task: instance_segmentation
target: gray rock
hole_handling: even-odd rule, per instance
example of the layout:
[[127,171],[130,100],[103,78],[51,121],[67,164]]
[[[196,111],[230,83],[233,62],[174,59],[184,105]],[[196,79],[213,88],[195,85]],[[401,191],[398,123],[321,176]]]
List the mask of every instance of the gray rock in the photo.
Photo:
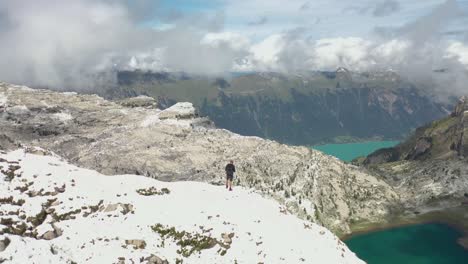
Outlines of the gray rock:
[[135,249],[142,249],[146,248],[146,242],[143,240],[135,239],[131,239],[133,240],[125,240],[126,245],[134,246],[132,247]]
[[8,237],[3,238],[5,239],[0,240],[0,252],[2,252],[6,250],[6,249],[9,245],[11,241],[10,240]]
[[156,108],[157,106],[157,102],[154,98],[146,96],[137,96],[139,97],[134,97],[125,99],[118,101],[119,104],[123,106],[133,108],[137,107],[150,108]]
[[63,231],[54,224],[51,224],[51,226],[53,229],[46,232],[39,237],[39,239],[50,240],[52,240],[62,235]]
[[183,102],[185,103],[178,103],[164,110],[159,114],[159,118],[162,119],[192,119],[198,117],[198,114],[196,110],[191,103]]
[[223,240],[222,242],[226,245],[228,245],[232,244],[232,238],[234,235],[234,233],[226,234],[228,233],[223,233],[221,236]]
[[152,255],[144,259],[146,264],[168,264],[170,263],[166,260],[164,260],[157,256],[152,254]]
[[56,235],[55,231],[48,231],[44,233],[41,237],[42,239],[47,240],[51,240],[56,238],[57,237],[57,233]]

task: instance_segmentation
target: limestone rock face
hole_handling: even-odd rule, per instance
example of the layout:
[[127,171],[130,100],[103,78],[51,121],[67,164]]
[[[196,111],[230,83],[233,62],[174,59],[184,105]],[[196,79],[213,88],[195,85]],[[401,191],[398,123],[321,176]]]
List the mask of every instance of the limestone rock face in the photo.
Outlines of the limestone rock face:
[[118,102],[120,104],[123,106],[128,107],[134,108],[135,107],[152,108],[156,108],[157,106],[157,102],[154,98],[147,96],[137,96],[139,97],[135,97],[124,99]]
[[72,93],[60,93],[44,90],[36,90],[3,83],[0,87],[1,106],[0,111],[0,149],[9,149],[20,145],[41,147],[52,151],[75,164],[96,170],[105,174],[132,174],[143,175],[165,181],[179,181],[184,180],[220,183],[224,181],[224,167],[229,160],[234,160],[237,170],[236,184],[254,188],[284,203],[288,211],[306,219],[321,223],[333,230],[346,233],[350,231],[349,223],[359,221],[381,221],[398,203],[398,196],[388,184],[376,178],[357,167],[345,164],[336,159],[305,147],[293,147],[254,137],[243,137],[225,130],[213,128],[209,120],[200,117],[190,103],[179,103],[163,111],[138,107],[127,107],[93,95],[80,95]]
[[403,203],[409,207],[418,207],[423,205],[440,203],[444,207],[459,205],[468,189],[468,97],[462,97],[450,116],[433,122],[425,126],[418,128],[412,136],[396,147],[378,151],[368,156],[363,163],[379,174],[399,192]]
[[164,110],[159,114],[159,118],[162,119],[190,119],[198,117],[198,114],[196,110],[191,103],[185,102],[183,103],[178,103]]

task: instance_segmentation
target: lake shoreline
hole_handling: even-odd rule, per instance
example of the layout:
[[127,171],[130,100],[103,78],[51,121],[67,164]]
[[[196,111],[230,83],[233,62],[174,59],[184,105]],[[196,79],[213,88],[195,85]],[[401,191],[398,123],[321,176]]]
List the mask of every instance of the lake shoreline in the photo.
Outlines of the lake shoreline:
[[316,145],[311,147],[311,148],[322,152],[329,155],[334,156],[344,162],[350,162],[355,159],[359,157],[363,157],[368,155],[380,149],[385,148],[392,147],[400,143],[400,141],[366,141],[368,142],[363,142],[340,144],[332,144]]
[[343,241],[349,240],[357,236],[382,231],[394,229],[409,226],[427,224],[442,224],[450,227],[461,233],[461,235],[456,242],[468,252],[468,204],[447,209],[431,211],[423,214],[405,215],[398,216],[385,223],[366,223],[352,227],[353,232],[339,237]]

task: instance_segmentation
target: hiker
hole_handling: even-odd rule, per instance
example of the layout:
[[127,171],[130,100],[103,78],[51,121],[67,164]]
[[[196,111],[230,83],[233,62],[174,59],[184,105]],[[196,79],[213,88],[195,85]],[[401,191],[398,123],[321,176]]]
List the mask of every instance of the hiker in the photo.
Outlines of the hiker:
[[226,174],[226,188],[230,190],[228,191],[232,191],[232,183],[234,176],[235,168],[234,163],[231,159],[230,163],[227,164],[225,168]]

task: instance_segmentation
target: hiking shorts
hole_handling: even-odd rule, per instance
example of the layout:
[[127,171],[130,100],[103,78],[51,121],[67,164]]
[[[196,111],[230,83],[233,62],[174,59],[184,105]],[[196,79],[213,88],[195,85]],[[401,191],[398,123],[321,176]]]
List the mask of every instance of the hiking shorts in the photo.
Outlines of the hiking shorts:
[[226,179],[230,181],[234,180],[233,179],[233,174],[226,174]]

